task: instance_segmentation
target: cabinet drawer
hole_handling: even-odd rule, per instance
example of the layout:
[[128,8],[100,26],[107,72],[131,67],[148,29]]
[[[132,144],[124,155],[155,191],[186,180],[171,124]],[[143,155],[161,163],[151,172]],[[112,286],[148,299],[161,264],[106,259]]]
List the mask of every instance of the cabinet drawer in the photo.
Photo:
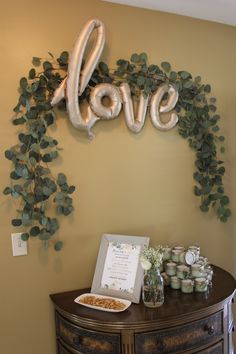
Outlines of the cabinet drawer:
[[196,352],[196,354],[223,354],[223,341],[220,341],[220,342],[212,346],[200,351]]
[[57,354],[72,354],[72,352],[71,352],[64,347],[58,339],[57,342]]
[[70,323],[56,312],[56,329],[57,337],[62,339],[66,344],[78,351],[82,353],[91,354],[120,354],[120,334],[114,334],[88,330]]
[[63,340],[58,340],[57,338],[57,354],[85,354],[81,352],[74,349],[69,346],[64,342],[61,341]]
[[182,353],[185,349],[200,348],[201,346],[216,342],[218,338],[220,340],[223,333],[223,312],[220,312],[201,320],[193,322],[177,327],[173,327],[169,329],[160,331],[148,332],[135,335],[135,354],[155,354],[160,353],[164,354],[177,353]]

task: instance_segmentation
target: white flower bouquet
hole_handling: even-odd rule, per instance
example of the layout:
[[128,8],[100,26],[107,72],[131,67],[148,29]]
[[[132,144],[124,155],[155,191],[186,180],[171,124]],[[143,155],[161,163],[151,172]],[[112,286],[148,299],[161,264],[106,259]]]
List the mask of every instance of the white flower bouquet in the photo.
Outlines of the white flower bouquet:
[[155,270],[160,269],[161,265],[163,261],[163,257],[165,253],[166,247],[165,247],[161,245],[154,247],[150,247],[144,246],[144,248],[140,256],[140,261],[141,265],[144,270],[148,270],[152,269]]

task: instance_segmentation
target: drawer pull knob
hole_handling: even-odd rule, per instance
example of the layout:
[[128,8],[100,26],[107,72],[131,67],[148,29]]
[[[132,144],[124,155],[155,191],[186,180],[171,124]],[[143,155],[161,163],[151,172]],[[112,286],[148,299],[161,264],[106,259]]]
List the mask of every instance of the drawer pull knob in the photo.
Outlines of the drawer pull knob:
[[235,330],[235,326],[232,327],[232,332],[236,331]]
[[205,325],[204,327],[204,331],[208,332],[209,335],[212,335],[213,334],[215,330],[214,331],[214,326],[212,325]]

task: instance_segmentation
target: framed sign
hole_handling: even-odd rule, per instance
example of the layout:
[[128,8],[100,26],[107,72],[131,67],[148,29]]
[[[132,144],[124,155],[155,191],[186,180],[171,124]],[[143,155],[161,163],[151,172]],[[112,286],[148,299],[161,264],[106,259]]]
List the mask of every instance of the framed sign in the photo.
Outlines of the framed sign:
[[140,264],[139,258],[144,246],[149,244],[149,237],[129,236],[124,235],[104,234],[102,237],[94,276],[91,289],[91,293],[113,296],[119,298],[127,299],[135,303],[139,303],[141,290],[143,270]]

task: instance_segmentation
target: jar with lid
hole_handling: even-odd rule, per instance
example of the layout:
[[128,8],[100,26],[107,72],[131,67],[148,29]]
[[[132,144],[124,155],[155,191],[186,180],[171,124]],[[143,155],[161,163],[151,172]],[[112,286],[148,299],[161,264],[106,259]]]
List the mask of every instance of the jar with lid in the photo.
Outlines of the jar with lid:
[[193,281],[190,279],[185,279],[181,280],[181,291],[184,293],[192,293],[193,291]]
[[167,264],[166,262],[165,268],[166,274],[170,276],[172,276],[176,275],[176,263],[172,262],[168,262]]
[[192,264],[191,267],[191,272],[192,276],[196,278],[198,277],[202,277],[204,268],[201,264]]
[[173,261],[177,263],[180,261],[180,258],[179,258],[182,251],[177,249],[176,251],[176,249],[172,249],[171,256],[172,261]]
[[170,280],[170,284],[172,289],[180,289],[181,287],[181,280],[176,276],[172,276]]
[[189,267],[185,265],[181,264],[182,265],[178,265],[177,268],[177,277],[180,279],[184,279],[188,276],[189,272]]

